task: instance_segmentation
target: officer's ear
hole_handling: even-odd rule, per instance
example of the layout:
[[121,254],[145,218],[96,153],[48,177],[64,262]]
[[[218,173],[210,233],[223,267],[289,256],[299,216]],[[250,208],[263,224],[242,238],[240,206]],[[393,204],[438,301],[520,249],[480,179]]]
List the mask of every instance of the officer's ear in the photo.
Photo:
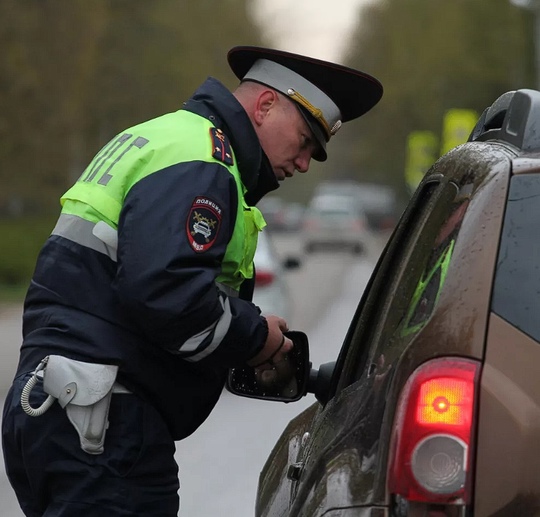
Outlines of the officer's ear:
[[272,111],[277,105],[279,100],[277,92],[271,89],[266,89],[260,92],[256,100],[254,112],[253,117],[254,121],[258,126],[262,125],[267,118],[272,112]]

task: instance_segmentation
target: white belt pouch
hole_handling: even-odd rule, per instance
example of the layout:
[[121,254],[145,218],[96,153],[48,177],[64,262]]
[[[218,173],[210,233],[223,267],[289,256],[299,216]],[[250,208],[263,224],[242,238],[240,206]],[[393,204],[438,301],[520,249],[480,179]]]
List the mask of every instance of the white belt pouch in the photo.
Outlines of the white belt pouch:
[[[25,387],[21,396],[21,403],[25,411],[32,416],[38,416],[46,411],[52,402],[51,398],[57,399],[61,407],[65,408],[67,416],[79,435],[81,448],[89,454],[101,454],[104,450],[105,433],[108,426],[108,416],[111,398],[119,366],[89,363],[78,361],[55,355],[50,355],[42,361]],[[46,402],[38,409],[30,408],[28,401],[29,393],[37,381],[37,374],[43,369],[43,389],[49,396]]]

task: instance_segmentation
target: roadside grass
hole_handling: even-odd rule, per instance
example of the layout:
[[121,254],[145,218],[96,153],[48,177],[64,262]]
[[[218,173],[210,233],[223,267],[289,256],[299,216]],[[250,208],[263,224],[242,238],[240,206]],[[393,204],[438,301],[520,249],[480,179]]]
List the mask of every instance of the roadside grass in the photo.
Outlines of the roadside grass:
[[27,285],[4,285],[0,284],[0,304],[4,305],[19,304],[23,303],[27,288]]
[[42,216],[14,218],[0,218],[0,303],[18,303],[22,302],[34,270],[36,260],[40,250],[55,224],[56,216]]

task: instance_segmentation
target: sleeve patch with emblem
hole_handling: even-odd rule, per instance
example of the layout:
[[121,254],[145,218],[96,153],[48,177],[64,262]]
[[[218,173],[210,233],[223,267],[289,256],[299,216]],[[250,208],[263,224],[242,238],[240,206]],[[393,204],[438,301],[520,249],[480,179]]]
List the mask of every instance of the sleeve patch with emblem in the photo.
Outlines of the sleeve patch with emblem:
[[210,133],[212,145],[212,154],[213,158],[221,161],[227,165],[233,165],[234,161],[233,159],[232,150],[228,139],[221,129],[213,127],[210,129]]
[[222,209],[215,201],[203,196],[199,196],[194,199],[189,213],[186,227],[188,240],[193,250],[198,253],[206,251],[211,248],[215,241],[220,227],[222,216]]

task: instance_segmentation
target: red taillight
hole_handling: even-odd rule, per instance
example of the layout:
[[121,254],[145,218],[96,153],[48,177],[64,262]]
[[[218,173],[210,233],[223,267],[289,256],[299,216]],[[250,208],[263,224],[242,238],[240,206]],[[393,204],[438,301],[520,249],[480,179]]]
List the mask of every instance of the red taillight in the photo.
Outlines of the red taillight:
[[451,429],[470,428],[471,422],[474,398],[474,378],[465,380],[448,377],[443,377],[426,381],[421,385],[417,410],[417,421],[419,425],[447,426]]
[[255,285],[259,287],[270,285],[274,280],[274,275],[272,272],[268,271],[261,270],[261,271],[257,270],[256,273],[255,281]]
[[412,501],[431,503],[446,503],[467,504],[470,500],[472,450],[473,446],[473,425],[476,389],[480,366],[478,362],[459,358],[442,358],[427,362],[415,371],[406,384],[399,399],[393,430],[391,454],[389,466],[388,484],[390,493]]

